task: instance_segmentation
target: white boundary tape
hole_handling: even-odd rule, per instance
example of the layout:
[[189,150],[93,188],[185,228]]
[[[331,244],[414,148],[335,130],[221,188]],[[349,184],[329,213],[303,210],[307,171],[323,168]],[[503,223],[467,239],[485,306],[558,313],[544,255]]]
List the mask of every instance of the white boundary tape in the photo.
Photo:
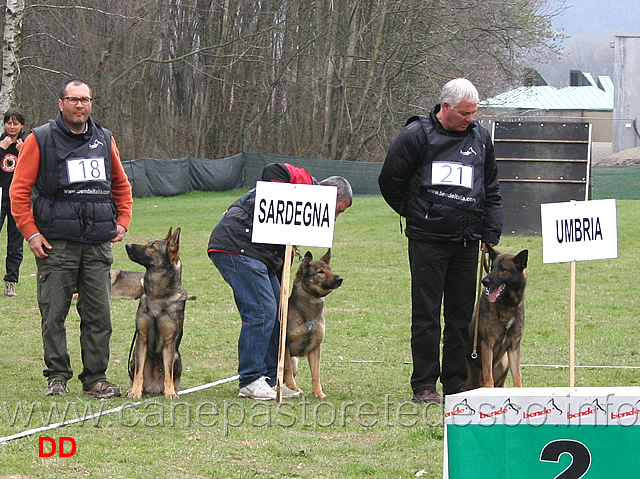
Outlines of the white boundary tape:
[[[596,365],[575,365],[574,368],[595,369],[640,369],[640,366],[618,366]],[[559,368],[569,368],[569,365],[559,365],[537,364],[522,364],[521,367],[536,367]]]
[[[64,426],[86,421],[124,410],[132,407],[136,407],[142,404],[154,401],[158,398],[156,396],[143,401],[139,401],[131,403],[127,403],[115,408],[79,418],[74,419],[24,431],[8,436],[0,437],[0,446],[12,440],[18,439],[49,430],[55,429]],[[237,375],[209,383],[184,390],[179,392],[180,397],[187,394],[216,386],[237,380],[240,377]]]
[[[618,366],[596,365],[576,365],[575,368],[594,369],[640,369],[640,366]],[[522,367],[538,367],[555,368],[559,369],[563,368],[567,368],[570,366],[568,365],[536,364],[521,364]],[[369,364],[378,364],[386,363],[386,361],[374,360],[351,360],[350,363]],[[410,361],[403,361],[403,364],[414,364]]]

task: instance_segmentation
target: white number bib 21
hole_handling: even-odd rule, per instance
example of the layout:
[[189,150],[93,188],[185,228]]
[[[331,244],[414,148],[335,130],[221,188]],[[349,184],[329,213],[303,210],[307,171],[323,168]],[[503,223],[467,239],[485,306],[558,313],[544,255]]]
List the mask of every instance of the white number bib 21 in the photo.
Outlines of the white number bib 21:
[[473,168],[472,166],[454,162],[432,162],[432,184],[437,185],[442,185],[457,186],[472,189],[473,185]]
[[67,167],[69,182],[72,183],[92,181],[101,181],[106,180],[105,165],[104,158],[91,158],[73,159],[67,160]]

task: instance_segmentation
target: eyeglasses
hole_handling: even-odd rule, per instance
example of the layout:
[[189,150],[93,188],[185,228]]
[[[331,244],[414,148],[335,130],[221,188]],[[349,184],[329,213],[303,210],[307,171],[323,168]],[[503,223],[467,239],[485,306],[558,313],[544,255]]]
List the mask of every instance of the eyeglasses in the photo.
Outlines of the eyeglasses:
[[88,97],[79,98],[75,97],[64,97],[63,99],[67,101],[68,103],[72,105],[76,105],[80,102],[84,107],[92,102],[92,98]]

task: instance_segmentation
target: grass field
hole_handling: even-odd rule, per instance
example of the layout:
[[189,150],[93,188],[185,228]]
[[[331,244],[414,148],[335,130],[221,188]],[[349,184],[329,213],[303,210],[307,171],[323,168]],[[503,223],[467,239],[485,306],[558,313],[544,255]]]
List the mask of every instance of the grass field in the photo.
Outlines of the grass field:
[[[151,397],[136,402],[122,398],[102,402],[83,398],[77,377],[69,382],[70,393],[63,398],[45,398],[39,312],[35,297],[35,261],[27,247],[16,298],[0,297],[0,438],[114,408],[113,413],[51,430],[43,430],[0,445],[0,478],[96,477],[139,478],[168,476],[190,478],[293,477],[363,477],[408,478],[423,470],[423,477],[441,478],[443,449],[442,408],[418,406],[410,402],[409,289],[406,238],[400,233],[398,218],[379,197],[356,197],[354,204],[337,222],[332,255],[332,268],[346,279],[342,287],[327,297],[327,333],[323,346],[322,375],[327,399],[319,400],[310,395],[278,404],[263,404],[237,398],[237,380],[185,394],[175,401]],[[184,287],[199,298],[187,304],[185,332],[181,348],[184,367],[182,391],[235,376],[239,318],[228,287],[205,254],[209,233],[226,207],[241,194],[240,190],[221,193],[194,193],[177,197],[135,199],[133,221],[125,242],[144,242],[164,236],[170,227],[182,227],[181,248]],[[577,386],[640,386],[640,352],[640,332],[634,323],[640,307],[635,280],[640,264],[640,201],[623,200],[618,202],[619,258],[577,264]],[[526,387],[567,386],[569,294],[569,264],[543,264],[540,237],[504,237],[498,249],[509,253],[529,249],[526,329],[523,340],[523,379]],[[134,328],[136,301],[116,299],[112,302],[113,330],[109,379],[126,391],[128,379],[126,364]],[[73,457],[39,458],[38,437],[73,437],[78,449]],[[76,375],[81,370],[78,316],[73,306],[67,321],[69,347]],[[127,259],[123,244],[115,244],[115,268],[139,270],[138,266]],[[306,360],[301,362],[298,385],[309,392],[311,384]],[[4,256],[6,236],[3,230],[0,250]],[[315,256],[324,251],[311,249]]]

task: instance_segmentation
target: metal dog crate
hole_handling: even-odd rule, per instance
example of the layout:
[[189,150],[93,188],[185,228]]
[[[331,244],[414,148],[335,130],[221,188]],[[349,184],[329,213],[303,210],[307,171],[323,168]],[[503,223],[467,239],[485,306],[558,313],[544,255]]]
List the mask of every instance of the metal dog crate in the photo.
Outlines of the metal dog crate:
[[492,132],[498,166],[503,210],[503,235],[541,235],[540,204],[545,203],[564,202],[574,200],[586,200],[590,198],[591,146],[591,123],[545,122],[524,121],[516,122],[496,121],[493,125]]

